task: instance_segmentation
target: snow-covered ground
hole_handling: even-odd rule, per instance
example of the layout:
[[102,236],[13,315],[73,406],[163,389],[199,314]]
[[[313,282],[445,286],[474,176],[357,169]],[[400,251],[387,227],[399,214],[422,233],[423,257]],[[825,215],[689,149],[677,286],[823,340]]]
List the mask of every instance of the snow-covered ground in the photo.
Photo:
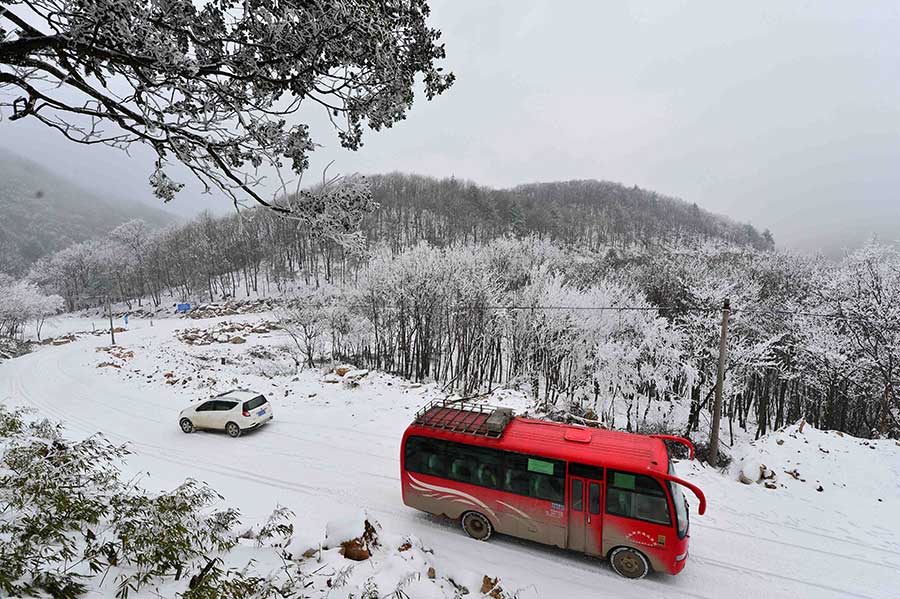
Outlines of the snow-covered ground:
[[[291,341],[279,332],[246,333],[244,344],[188,345],[173,334],[178,330],[270,321],[271,315],[255,314],[202,320],[163,318],[150,322],[133,317],[128,331],[117,335],[118,351],[107,351],[108,337],[85,335],[67,345],[42,347],[32,354],[0,364],[0,403],[32,407],[43,415],[64,422],[71,437],[101,432],[114,442],[128,442],[132,450],[125,473],[144,473],[143,485],[150,489],[172,488],[189,476],[207,481],[242,512],[245,524],[262,523],[276,505],[286,506],[297,515],[298,534],[321,539],[327,522],[355,516],[362,508],[394,534],[417,536],[457,579],[500,578],[505,589],[523,598],[682,597],[890,598],[900,596],[900,445],[893,441],[867,441],[795,425],[734,450],[739,459],[727,475],[682,460],[679,472],[704,488],[710,505],[705,516],[692,515],[691,554],[686,570],[678,576],[655,575],[638,582],[620,579],[604,562],[510,538],[494,538],[486,544],[470,540],[458,528],[407,508],[401,502],[398,476],[400,436],[417,408],[440,391],[430,385],[418,386],[384,374],[370,373],[354,388],[326,381],[321,370],[296,371],[284,348]],[[177,412],[189,403],[240,384],[265,392],[276,410],[273,423],[237,439],[214,433],[182,434],[177,425]],[[91,331],[89,320],[63,318],[51,323],[53,336],[69,330]],[[776,475],[748,485],[737,482],[741,471],[756,480],[761,464]],[[512,392],[493,398],[521,408],[523,400]]]

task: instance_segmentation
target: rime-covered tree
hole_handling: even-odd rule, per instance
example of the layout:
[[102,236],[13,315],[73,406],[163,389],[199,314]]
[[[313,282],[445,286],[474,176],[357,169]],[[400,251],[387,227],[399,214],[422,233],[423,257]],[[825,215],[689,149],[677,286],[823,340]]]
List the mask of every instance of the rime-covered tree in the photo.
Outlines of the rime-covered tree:
[[900,253],[893,247],[870,243],[848,256],[825,290],[826,305],[831,307],[840,315],[836,327],[852,348],[857,365],[866,373],[865,382],[858,390],[868,396],[875,406],[875,417],[868,424],[882,435],[900,430],[900,397],[897,389],[900,384]]
[[297,121],[299,109],[315,105],[326,111],[344,147],[355,150],[362,144],[364,126],[377,131],[403,120],[413,101],[417,77],[421,77],[429,100],[449,87],[454,77],[436,64],[446,55],[438,31],[428,26],[429,7],[426,0],[312,0],[207,1],[181,0],[5,0],[0,6],[0,112],[13,121],[29,117],[59,131],[65,138],[80,144],[104,144],[125,149],[137,143],[148,145],[158,157],[150,181],[156,195],[168,202],[184,186],[167,173],[169,163],[180,163],[209,189],[218,188],[236,202],[250,198],[279,212],[307,219],[326,211],[322,204],[339,205],[368,200],[356,187],[344,194],[304,195],[291,204],[264,198],[255,188],[263,166],[279,168],[286,163],[295,175],[303,174],[316,143],[307,125]]
[[22,326],[29,322],[34,322],[37,336],[39,340],[41,329],[46,318],[60,311],[64,305],[63,299],[56,295],[45,295],[36,284],[28,281],[15,281],[4,275],[0,274],[0,336],[14,337],[24,333]]

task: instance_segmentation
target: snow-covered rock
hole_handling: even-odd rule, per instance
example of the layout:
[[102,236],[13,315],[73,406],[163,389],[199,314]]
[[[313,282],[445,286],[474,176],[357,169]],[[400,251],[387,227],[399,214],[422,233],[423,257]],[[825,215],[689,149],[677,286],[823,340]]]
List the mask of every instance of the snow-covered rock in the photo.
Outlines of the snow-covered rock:
[[343,542],[361,537],[366,533],[366,526],[369,516],[365,510],[360,511],[337,519],[330,520],[326,525],[324,542],[323,547],[328,548],[332,548],[339,547]]
[[369,374],[369,370],[365,369],[357,369],[346,372],[343,376],[345,380],[357,380],[366,376]]
[[805,497],[816,497],[826,493],[854,502],[900,501],[900,484],[897,480],[897,466],[900,461],[900,449],[893,440],[865,440],[835,431],[822,431],[806,423],[799,422],[785,427],[747,445],[742,456],[733,467],[735,477],[746,484],[758,483],[771,489],[776,488]]
[[355,366],[348,364],[343,364],[334,368],[333,372],[339,376],[343,377],[348,373],[352,371],[356,370]]

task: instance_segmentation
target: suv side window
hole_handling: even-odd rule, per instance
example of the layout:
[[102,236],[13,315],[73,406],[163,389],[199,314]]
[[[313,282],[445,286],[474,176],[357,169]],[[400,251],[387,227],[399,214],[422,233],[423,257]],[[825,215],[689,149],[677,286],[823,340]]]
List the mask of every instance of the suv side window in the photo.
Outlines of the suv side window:
[[220,400],[214,403],[216,403],[215,411],[228,411],[234,408],[237,404],[237,402]]
[[213,411],[217,402],[213,401],[207,401],[196,408],[196,411],[201,412],[209,411]]

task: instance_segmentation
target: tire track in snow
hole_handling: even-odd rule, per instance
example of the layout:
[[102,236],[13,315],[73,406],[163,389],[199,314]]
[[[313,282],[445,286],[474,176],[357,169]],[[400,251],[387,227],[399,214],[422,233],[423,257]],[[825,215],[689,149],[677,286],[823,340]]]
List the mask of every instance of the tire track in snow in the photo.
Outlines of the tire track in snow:
[[173,456],[169,448],[132,439],[120,433],[106,430],[98,430],[97,424],[87,419],[64,412],[36,399],[20,382],[14,379],[13,384],[17,383],[16,390],[25,400],[41,412],[60,421],[68,428],[73,428],[89,435],[100,433],[108,439],[116,439],[132,448],[144,449],[139,455],[182,466],[195,467],[199,465],[207,470],[227,477],[254,482],[265,485],[315,496],[327,495],[336,496],[329,488],[306,485],[268,476],[229,465],[226,469],[218,464],[197,457],[185,458]]
[[[842,559],[846,559],[874,566],[887,568],[896,571],[900,571],[900,564],[888,562],[874,562],[868,559],[831,551],[772,538],[726,528],[723,528],[702,523],[697,523],[695,520],[691,522],[691,527],[696,527],[702,529],[707,529],[734,535],[740,536],[774,544],[822,554]],[[844,541],[854,544],[852,541]]]
[[[141,456],[192,469],[201,466],[207,471],[229,478],[257,483],[264,487],[273,487],[310,496],[337,499],[340,504],[356,507],[366,504],[372,498],[329,488],[303,484],[265,475],[229,464],[226,468],[218,463],[194,456],[187,458],[173,455],[171,448],[136,440],[118,432],[107,430],[98,431],[99,425],[90,419],[68,412],[37,399],[25,386],[20,377],[12,377],[11,382],[18,394],[41,412],[87,435],[102,433],[106,438],[127,444],[131,448],[138,450]],[[62,365],[62,361],[57,355],[56,366],[58,371],[63,372],[73,385],[83,386],[82,381],[66,372]],[[361,470],[353,471],[354,476],[367,476],[399,482],[399,477],[390,477]],[[117,407],[115,411],[140,422],[140,416]],[[380,508],[381,513],[399,515],[403,511]],[[289,435],[293,439],[315,444],[320,442],[306,438]],[[298,457],[294,454],[272,449],[273,453],[290,457]],[[88,402],[110,408],[107,402],[92,399]],[[69,396],[83,399],[94,395],[81,393]],[[149,419],[168,428],[169,422],[158,419]],[[338,447],[357,456],[359,451]],[[302,456],[308,461],[316,461],[310,456]],[[383,458],[399,463],[399,458]],[[330,469],[327,463],[317,469]]]
[[[366,502],[356,497],[349,498],[328,488],[311,487],[292,482],[261,475],[238,468],[223,469],[204,460],[176,458],[171,455],[165,447],[132,440],[119,433],[104,431],[98,431],[108,438],[117,438],[127,442],[129,446],[152,450],[141,455],[172,464],[194,468],[200,464],[206,469],[229,478],[257,483],[267,488],[274,487],[315,497],[328,497],[341,503],[357,508],[362,504],[371,512],[391,517],[398,520],[414,521],[418,524],[427,523],[430,529],[441,530],[445,527],[435,522],[420,518],[421,514],[402,508],[387,509],[383,507],[372,507],[370,496]],[[41,412],[63,422],[74,422],[78,426],[72,427],[86,434],[97,434],[97,425],[82,417],[69,415],[36,399],[25,388],[20,380],[13,379],[17,392],[29,403]],[[506,567],[505,561],[497,558],[487,558],[482,555],[480,561],[499,567]],[[541,577],[555,579],[570,585],[574,582],[570,578],[543,573]],[[580,583],[576,583],[581,587],[592,592],[591,597],[596,590],[596,586]],[[641,593],[626,595],[634,599],[645,596]],[[598,573],[588,568],[576,568],[583,572]],[[459,542],[469,542],[468,538],[460,537]],[[696,595],[692,595],[698,599],[713,599]],[[506,553],[519,554],[507,548]],[[558,564],[563,562],[552,560]]]
[[732,571],[741,572],[769,578],[775,578],[789,582],[795,583],[831,592],[838,593],[840,597],[855,597],[859,599],[876,599],[875,597],[836,587],[769,571],[732,564],[693,553],[692,551],[691,558],[706,564]]
[[[841,553],[831,552],[814,547],[787,542],[729,529],[722,528],[700,523],[699,527],[760,540],[784,546],[789,546],[800,550],[823,554],[886,568],[900,568],[896,563],[876,562]],[[330,448],[354,454],[358,453],[357,449],[334,444],[334,436],[320,435],[318,439],[284,432],[277,430],[267,430],[267,434],[315,445],[325,442],[329,442]],[[812,535],[858,546],[868,550],[874,550],[900,556],[900,551],[869,545],[853,540],[821,533],[812,533],[801,527],[787,523],[781,523],[778,525]],[[135,413],[97,399],[93,394],[86,394],[89,401],[117,411],[132,419],[139,419]],[[257,447],[272,454],[293,458],[306,456],[285,452],[270,445],[258,445]],[[61,360],[57,358],[56,369],[75,384],[83,385],[82,381],[66,370]],[[369,453],[367,456],[399,464],[399,447],[396,447],[393,457]],[[769,523],[769,521],[753,514],[744,513],[722,506],[723,511]],[[328,427],[368,436],[367,432],[358,429],[343,427],[332,427],[329,423]],[[168,422],[157,418],[147,418],[161,425],[168,426]],[[157,407],[169,410],[174,409],[169,405],[165,405],[154,402]],[[362,470],[359,474],[387,478],[383,475],[377,475]],[[389,480],[399,480],[399,477],[390,477]],[[128,398],[134,401],[141,402],[132,397]],[[256,474],[248,471],[244,474]],[[380,437],[388,436],[375,434]],[[378,447],[385,447],[382,443]]]
[[[314,487],[259,474],[236,467],[222,468],[218,465],[204,460],[173,457],[166,448],[143,442],[130,440],[119,433],[102,432],[106,436],[114,436],[134,447],[151,451],[141,454],[168,463],[192,468],[201,465],[204,469],[229,478],[256,483],[268,488],[273,487],[309,496],[318,497],[328,496],[342,504],[357,507],[362,504],[368,504],[366,509],[375,513],[403,520],[410,520],[412,515],[407,510],[371,505],[372,495],[365,498],[335,492],[331,488]],[[871,597],[801,579],[730,564],[691,553],[692,557],[714,567],[757,575],[770,576],[798,584],[813,587],[863,599],[874,599]],[[77,420],[83,428],[81,432],[92,433],[90,421],[79,417],[72,417],[57,410],[50,410],[46,404],[37,402],[21,385],[18,390],[33,405],[41,411],[52,412],[56,418]],[[524,547],[524,542],[513,538],[507,538],[518,548],[511,550],[514,554],[525,553],[537,558],[547,559],[547,548],[542,546],[538,548]],[[578,557],[560,556],[551,559],[554,563],[576,569],[584,573],[597,574],[599,569],[575,566],[571,563]],[[682,589],[678,589],[679,594],[692,596],[698,599],[713,599]],[[502,561],[481,556],[480,560],[498,566],[505,565]],[[446,528],[427,518],[430,528],[441,529]],[[633,598],[646,597],[646,592],[628,595]],[[557,579],[570,583],[571,579],[553,576]],[[545,572],[541,574],[544,579],[548,578]]]
[[[165,420],[143,414],[138,414],[133,410],[124,409],[120,405],[104,401],[92,393],[85,393],[80,396],[91,403],[122,414],[128,418],[142,423],[146,420],[168,427],[177,425],[173,421]],[[328,442],[331,449],[348,453],[354,455],[358,454],[358,449],[344,446],[334,443],[334,436],[329,437],[323,434],[318,439],[284,432],[276,429],[268,431],[269,435],[281,437],[316,445],[320,444],[324,441]],[[151,402],[145,399],[140,399],[127,395],[119,395],[130,400],[132,404],[143,405],[153,405],[161,410],[172,411],[178,409],[167,403]],[[58,358],[56,362],[56,371],[64,376],[75,385],[84,386],[83,382],[79,378],[72,375],[64,366],[62,360]],[[392,457],[369,453],[370,457],[387,461],[399,463],[399,446],[397,446]],[[257,445],[258,448],[277,454],[291,456],[271,446]],[[360,435],[368,435],[363,430],[341,428]],[[379,447],[387,447],[382,444],[378,444]]]
[[[277,488],[307,496],[325,498],[355,507],[365,504],[370,511],[395,519],[422,524],[423,520],[406,508],[394,508],[394,501],[386,505],[383,501],[373,502],[380,494],[368,494],[364,496],[337,491],[331,488],[303,484],[232,466],[225,467],[201,458],[174,456],[171,449],[156,444],[133,440],[118,432],[102,431],[105,436],[119,439],[140,450],[140,455],[194,470],[198,466],[218,475],[237,480],[254,483],[269,488]],[[495,545],[499,552],[492,551],[489,558],[481,557],[480,561],[501,567],[506,565],[499,554],[521,557],[522,553],[543,561],[549,561],[567,569],[594,575],[605,573],[599,569],[577,566],[577,557],[547,554],[547,548],[542,546],[533,548],[520,545],[521,541],[513,539],[512,543],[502,542]],[[98,427],[97,423],[78,414],[67,413],[61,408],[38,399],[26,387],[22,373],[17,369],[10,383],[15,392],[40,411],[76,428],[87,434],[95,433]],[[692,553],[697,562],[721,570],[744,573],[754,577],[769,577],[808,587],[863,599],[872,599],[870,596],[812,581],[758,569],[736,565]],[[846,559],[850,556],[829,552],[815,548],[761,537],[747,533],[705,525],[701,527],[804,550]],[[80,394],[70,396],[76,401],[83,401],[114,410],[139,423],[145,416],[98,399],[94,393]],[[84,387],[84,383],[64,369],[62,357],[66,352],[55,352],[57,371],[63,373],[73,385]],[[703,599],[710,599],[673,585],[655,582],[667,591]],[[829,537],[839,541],[890,553],[895,552],[836,537]],[[315,440],[299,436],[283,434],[279,435],[306,443],[320,443]],[[552,575],[542,572],[542,579],[550,578],[572,584],[571,578]],[[441,544],[457,545],[469,540],[461,536],[458,540],[441,539]],[[763,519],[752,514],[743,514],[726,508],[725,510],[743,517]],[[168,422],[157,418],[146,418],[152,422],[168,427]],[[596,586],[579,583],[579,587],[596,591]],[[300,455],[283,452],[278,454],[297,459]],[[647,596],[645,591],[631,595],[636,598]],[[440,525],[424,519],[429,523],[429,528],[436,528]],[[885,564],[865,562],[874,566],[891,567]],[[796,526],[784,525],[811,534]],[[364,472],[352,472],[353,476],[360,474],[371,474]],[[362,431],[354,431],[361,436],[366,434]],[[397,478],[375,475],[391,480]],[[617,589],[616,595],[621,595],[621,589]],[[132,401],[140,401],[130,396]]]
[[[868,550],[878,551],[900,556],[900,551],[866,544],[860,541],[832,535],[818,531],[812,532],[806,528],[785,522],[779,522],[778,527],[794,530],[808,535],[844,543],[858,546]],[[718,508],[725,512],[744,518],[753,519],[766,524],[771,524],[771,521],[761,516],[755,514],[742,512],[728,507],[726,504]]]
[[[373,505],[371,495],[364,498],[338,493],[329,488],[314,488],[234,467],[224,469],[203,459],[188,459],[172,456],[167,448],[131,439],[120,433],[112,431],[99,431],[107,438],[120,440],[137,449],[144,449],[140,454],[166,463],[194,469],[198,466],[225,477],[259,484],[266,488],[277,488],[313,497],[325,497],[356,508],[363,504],[371,512],[416,525],[426,524],[429,529],[444,531],[448,527],[432,518],[404,507]],[[524,548],[516,538],[505,538],[513,543],[496,543],[490,552],[483,552],[478,560],[498,569],[508,567],[504,555],[518,557],[525,553],[535,558],[552,562],[555,566],[573,570],[580,574],[605,575],[616,584],[621,584],[611,571],[590,567],[581,567],[572,563],[577,556],[550,557],[544,554],[546,547]],[[13,377],[14,391],[40,412],[88,435],[97,433],[98,424],[81,416],[67,413],[38,399],[27,390],[20,377]],[[473,542],[456,531],[456,536],[442,537],[440,541],[442,545],[454,545],[467,544]],[[569,585],[576,581],[571,577],[550,574],[544,569],[542,579],[553,579]],[[589,592],[584,597],[595,597],[598,589],[595,585],[577,582],[578,586]],[[647,595],[643,592],[623,594],[619,588],[614,595],[638,599]],[[697,599],[714,599],[694,593],[686,594]],[[73,383],[80,383],[77,378],[69,376]]]

